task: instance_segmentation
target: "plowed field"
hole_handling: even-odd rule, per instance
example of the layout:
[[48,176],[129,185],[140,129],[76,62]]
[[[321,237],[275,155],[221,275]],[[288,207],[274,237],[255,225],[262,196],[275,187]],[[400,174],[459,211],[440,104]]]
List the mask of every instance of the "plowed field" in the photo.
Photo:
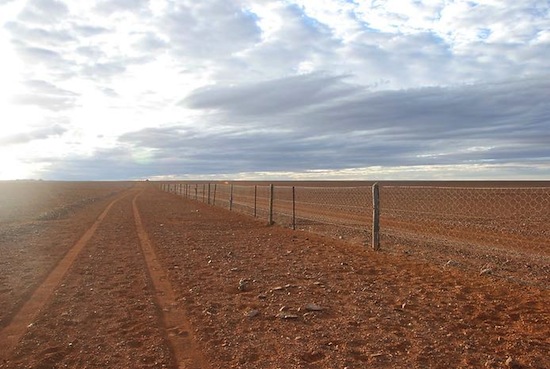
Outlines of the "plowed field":
[[449,265],[432,263],[400,254],[374,252],[362,246],[304,232],[285,229],[158,190],[152,183],[101,183],[1,183],[0,205],[0,368],[424,368],[550,368],[550,289],[540,284],[525,285],[488,273],[481,274]]

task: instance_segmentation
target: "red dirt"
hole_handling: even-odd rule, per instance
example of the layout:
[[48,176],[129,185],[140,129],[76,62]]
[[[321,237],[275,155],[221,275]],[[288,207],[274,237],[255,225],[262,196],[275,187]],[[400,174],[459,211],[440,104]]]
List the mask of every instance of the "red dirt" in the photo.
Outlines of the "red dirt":
[[[97,223],[97,229],[91,229],[97,217],[115,198],[111,196],[73,208],[66,218],[35,222],[21,213],[0,224],[0,243],[2,274],[0,281],[0,368],[365,368],[447,368],[489,367],[550,368],[550,291],[542,285],[524,286],[509,280],[415,259],[405,254],[376,253],[359,246],[303,232],[269,226],[248,217],[176,197],[146,185],[120,193],[119,198]],[[90,228],[90,237],[40,310],[26,315],[30,322],[16,345],[8,345],[7,334],[27,305],[35,303],[31,295],[46,291],[47,277],[65,266],[63,257]],[[36,197],[36,208],[43,212],[60,204],[45,204],[41,197]],[[85,198],[90,187],[79,192]]]

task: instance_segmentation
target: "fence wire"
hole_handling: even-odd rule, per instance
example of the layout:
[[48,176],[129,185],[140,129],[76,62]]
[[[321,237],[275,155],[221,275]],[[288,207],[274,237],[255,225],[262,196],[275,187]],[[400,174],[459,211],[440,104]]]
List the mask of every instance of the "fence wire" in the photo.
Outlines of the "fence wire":
[[448,242],[462,241],[473,244],[512,247],[520,245],[523,250],[529,249],[546,252],[550,251],[550,188],[464,188],[442,187],[397,187],[387,186],[381,188],[380,198],[381,204],[380,228],[383,235],[404,238],[422,239],[427,241]]
[[[550,187],[490,188],[415,186],[380,186],[380,230],[383,244],[406,240],[418,242],[453,243],[461,242],[466,244],[514,247],[550,254]],[[373,208],[371,186],[347,187],[316,187],[275,185],[273,189],[273,201],[272,214],[274,222],[285,226],[338,236],[354,237],[369,242],[371,234]],[[271,190],[270,185],[239,185],[223,183],[170,183],[161,185],[164,190],[194,200],[250,215],[267,221],[269,217]]]

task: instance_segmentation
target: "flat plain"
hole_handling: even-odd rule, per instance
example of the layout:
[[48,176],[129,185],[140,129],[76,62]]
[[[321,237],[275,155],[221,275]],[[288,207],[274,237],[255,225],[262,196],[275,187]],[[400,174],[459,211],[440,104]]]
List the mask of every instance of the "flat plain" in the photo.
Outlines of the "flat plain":
[[[350,237],[340,238],[276,226],[267,226],[265,221],[162,191],[153,182],[16,182],[0,182],[0,368],[412,368],[504,368],[550,368],[550,292],[544,274],[548,250],[543,245],[522,251],[520,256],[508,245],[508,267],[523,268],[525,252],[538,260],[537,272],[517,279],[502,267],[481,274],[477,268],[461,267],[491,251],[471,251],[469,257],[460,260],[449,243],[439,247],[422,247],[422,240],[403,241],[405,233],[389,235],[382,251],[376,253]],[[433,236],[429,242],[437,244],[440,238]]]

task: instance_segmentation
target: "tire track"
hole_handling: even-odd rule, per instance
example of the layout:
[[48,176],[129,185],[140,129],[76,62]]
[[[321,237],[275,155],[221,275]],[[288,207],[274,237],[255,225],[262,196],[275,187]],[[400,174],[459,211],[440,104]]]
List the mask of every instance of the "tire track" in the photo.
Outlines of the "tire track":
[[79,254],[93,236],[97,229],[109,212],[113,205],[130,194],[127,191],[109,203],[105,209],[93,224],[69,250],[53,270],[46,278],[36,289],[31,296],[14,316],[7,326],[0,331],[0,360],[6,360],[12,352],[25,333],[27,329],[50,298],[57,287]]
[[162,315],[162,321],[166,330],[167,336],[179,369],[205,369],[209,368],[208,363],[198,347],[194,338],[191,325],[183,309],[178,302],[168,276],[158,260],[151,242],[143,225],[136,201],[141,193],[135,196],[132,203],[136,228],[139,238],[145,261],[154,290],[157,304]]

